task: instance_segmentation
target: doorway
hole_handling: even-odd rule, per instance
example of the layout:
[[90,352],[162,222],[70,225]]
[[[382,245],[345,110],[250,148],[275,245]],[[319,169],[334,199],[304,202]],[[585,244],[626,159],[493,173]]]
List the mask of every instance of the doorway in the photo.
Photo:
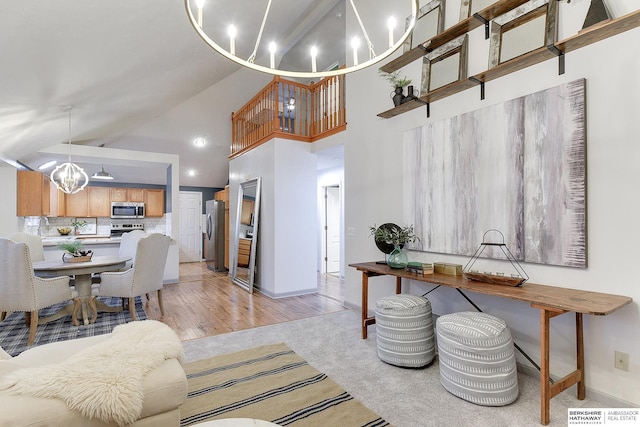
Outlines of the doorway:
[[179,196],[179,263],[190,262],[197,262],[202,260],[202,246],[203,242],[202,225],[202,192],[180,191]]
[[318,294],[331,298],[342,303],[344,300],[344,286],[341,268],[342,249],[341,218],[341,206],[340,185],[330,185],[322,187],[323,204],[322,215],[323,219],[321,245],[322,249],[321,256],[321,266],[318,278]]
[[325,254],[324,252],[325,272],[326,273],[340,278],[340,250],[341,244],[340,221],[340,189],[338,185],[324,187],[325,192],[324,197],[325,203],[324,240]]

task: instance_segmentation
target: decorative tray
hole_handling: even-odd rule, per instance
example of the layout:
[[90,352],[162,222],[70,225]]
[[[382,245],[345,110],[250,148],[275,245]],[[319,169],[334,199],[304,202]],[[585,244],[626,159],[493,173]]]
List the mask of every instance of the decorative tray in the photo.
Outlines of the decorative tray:
[[65,263],[76,263],[87,262],[91,261],[92,257],[92,253],[89,254],[84,256],[74,256],[70,254],[66,253],[64,253],[62,257],[62,261]]
[[527,280],[521,277],[498,276],[498,275],[480,273],[476,272],[463,272],[463,275],[467,278],[471,280],[495,284],[515,287],[519,286]]

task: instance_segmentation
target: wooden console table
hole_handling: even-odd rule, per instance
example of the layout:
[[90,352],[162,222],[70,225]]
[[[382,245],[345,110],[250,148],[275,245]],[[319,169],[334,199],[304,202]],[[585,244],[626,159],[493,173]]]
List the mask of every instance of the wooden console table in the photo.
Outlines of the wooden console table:
[[[367,326],[375,323],[375,317],[368,317],[368,279],[372,277],[388,275],[396,277],[396,293],[400,293],[403,278],[489,295],[527,302],[534,308],[540,310],[540,382],[541,404],[541,424],[546,425],[550,421],[549,408],[550,399],[577,383],[577,398],[582,401],[585,397],[583,327],[583,314],[600,315],[607,315],[632,302],[632,298],[624,296],[535,284],[527,282],[519,287],[504,286],[468,280],[463,276],[454,276],[439,274],[421,275],[401,269],[393,269],[384,264],[378,264],[374,262],[349,264],[362,273],[362,338],[367,339]],[[573,311],[576,316],[576,369],[553,384],[549,381],[549,328],[550,318]]]

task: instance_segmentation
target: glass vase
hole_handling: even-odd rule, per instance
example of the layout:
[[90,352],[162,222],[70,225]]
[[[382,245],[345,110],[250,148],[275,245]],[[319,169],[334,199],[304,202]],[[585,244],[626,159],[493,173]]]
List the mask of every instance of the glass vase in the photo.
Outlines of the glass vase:
[[408,264],[408,258],[406,254],[405,254],[400,246],[396,245],[393,250],[389,255],[387,262],[390,268],[399,269],[406,268]]

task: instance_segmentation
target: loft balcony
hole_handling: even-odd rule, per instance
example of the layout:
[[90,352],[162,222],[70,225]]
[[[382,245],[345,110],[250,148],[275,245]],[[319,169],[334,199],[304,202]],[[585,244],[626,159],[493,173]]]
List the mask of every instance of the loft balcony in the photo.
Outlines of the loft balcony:
[[278,76],[239,110],[232,114],[232,143],[230,160],[274,138],[281,138],[307,142],[311,143],[346,129],[345,90],[345,75],[323,78],[320,82],[307,85],[284,79]]

